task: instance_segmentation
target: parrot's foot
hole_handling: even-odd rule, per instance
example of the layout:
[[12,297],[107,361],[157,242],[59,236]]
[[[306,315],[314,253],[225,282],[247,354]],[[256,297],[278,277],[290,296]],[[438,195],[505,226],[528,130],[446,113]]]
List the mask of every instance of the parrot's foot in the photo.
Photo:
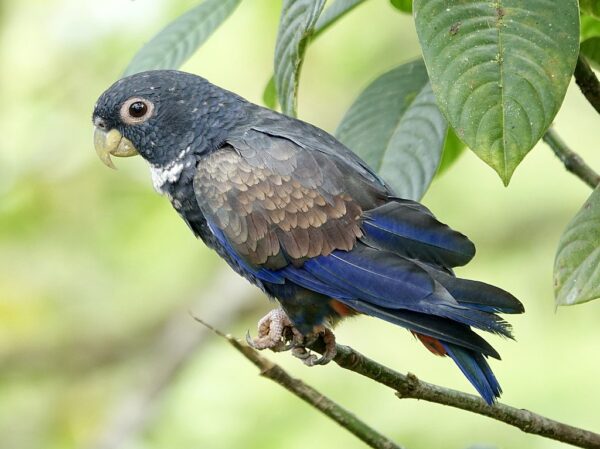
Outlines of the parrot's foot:
[[[336,356],[336,343],[335,336],[330,329],[323,325],[320,325],[315,327],[312,333],[302,337],[302,341],[293,341],[292,355],[302,360],[305,365],[309,366],[320,365],[324,365],[330,362]],[[321,337],[326,348],[320,357],[311,352],[307,347],[315,343]]]
[[[323,325],[316,326],[311,334],[304,335],[297,330],[287,315],[282,309],[278,308],[271,311],[258,322],[258,336],[253,339],[247,333],[246,340],[249,345],[257,350],[270,349],[276,352],[286,351],[291,349],[293,355],[303,361],[307,366],[324,365],[330,362],[336,356],[336,345],[335,336],[331,330]],[[315,343],[321,337],[326,348],[320,358],[311,352],[307,347]]]
[[249,345],[257,350],[270,349],[275,352],[279,352],[289,350],[293,348],[295,342],[303,339],[302,335],[293,325],[286,313],[280,308],[271,311],[258,322],[258,336],[253,339],[247,333],[246,340]]

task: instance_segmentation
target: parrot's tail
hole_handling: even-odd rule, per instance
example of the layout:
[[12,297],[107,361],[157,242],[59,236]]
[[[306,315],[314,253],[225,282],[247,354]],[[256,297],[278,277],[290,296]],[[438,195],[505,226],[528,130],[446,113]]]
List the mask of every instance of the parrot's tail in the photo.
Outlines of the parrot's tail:
[[486,402],[491,406],[502,392],[501,388],[496,378],[486,360],[484,356],[480,353],[449,343],[440,342],[445,349],[447,354],[456,364]]
[[500,386],[486,360],[484,355],[479,352],[475,351],[430,337],[419,333],[412,332],[425,346],[428,350],[437,355],[444,356],[448,355],[457,365],[470,382],[489,405],[493,404],[500,395],[502,391]]
[[499,355],[491,345],[466,325],[446,318],[399,309],[387,309],[371,305],[360,300],[349,305],[359,312],[374,316],[409,329],[432,353],[442,356],[449,356],[457,365],[470,382],[488,404],[493,404],[502,391],[486,360],[487,356],[500,359]]
[[458,303],[468,308],[490,313],[520,314],[524,312],[524,307],[522,303],[510,293],[502,289],[483,282],[466,279],[458,278],[443,271],[437,270],[426,264],[415,261],[446,289]]

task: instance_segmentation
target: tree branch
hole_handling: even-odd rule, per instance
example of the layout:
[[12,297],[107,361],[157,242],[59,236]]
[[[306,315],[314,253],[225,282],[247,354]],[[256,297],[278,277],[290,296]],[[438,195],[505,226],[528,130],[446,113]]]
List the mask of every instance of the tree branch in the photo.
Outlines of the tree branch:
[[591,68],[583,56],[581,54],[578,58],[574,73],[576,83],[590,104],[595,108],[598,113],[600,113],[600,82]]
[[[600,449],[600,434],[589,431],[555,421],[529,411],[502,404],[488,406],[480,397],[431,384],[420,380],[412,373],[405,375],[397,372],[361,354],[350,347],[337,344],[337,354],[334,361],[341,367],[357,373],[396,390],[398,398],[408,398],[419,399],[461,409],[474,413],[486,416],[518,428],[527,433],[534,434],[587,449]],[[323,348],[322,343],[318,342],[312,349],[322,354]]]
[[565,142],[560,137],[553,128],[549,128],[546,132],[543,137],[544,142],[548,144],[555,154],[563,163],[566,169],[578,177],[593,189],[600,184],[600,175],[593,170],[579,155],[569,148]]
[[242,343],[230,335],[226,335],[216,329],[199,318],[195,317],[195,319],[218,335],[224,338],[236,349],[255,365],[260,371],[260,375],[277,383],[333,420],[371,447],[377,449],[402,449],[402,448],[369,426],[354,415],[333,401],[299,379],[292,377],[281,367],[262,356],[255,350],[247,345]]

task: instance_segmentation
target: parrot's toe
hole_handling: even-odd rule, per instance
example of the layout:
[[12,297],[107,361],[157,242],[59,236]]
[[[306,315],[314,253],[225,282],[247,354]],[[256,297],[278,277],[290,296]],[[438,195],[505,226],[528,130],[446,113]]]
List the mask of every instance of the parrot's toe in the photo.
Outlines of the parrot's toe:
[[252,338],[247,333],[246,340],[249,345],[257,350],[270,349],[276,352],[286,351],[293,348],[297,340],[302,338],[301,334],[296,330],[287,315],[282,309],[278,308],[271,311],[258,322],[258,337]]
[[[324,365],[330,362],[336,356],[336,343],[335,336],[330,329],[322,325],[316,327],[312,333],[303,337],[302,341],[296,344],[291,353],[296,357],[302,360],[306,366]],[[320,357],[311,352],[307,347],[315,343],[321,337],[326,348]]]

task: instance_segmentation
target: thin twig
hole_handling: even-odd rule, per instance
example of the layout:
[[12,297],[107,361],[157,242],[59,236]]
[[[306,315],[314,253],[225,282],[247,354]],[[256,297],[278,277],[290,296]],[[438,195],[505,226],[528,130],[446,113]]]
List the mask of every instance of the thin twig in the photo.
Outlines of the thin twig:
[[292,377],[283,368],[262,356],[254,349],[232,337],[221,332],[196,316],[195,319],[218,335],[224,338],[260,370],[260,375],[277,383],[333,420],[371,447],[377,449],[402,449],[402,448],[369,426],[354,415],[333,401],[299,379]]
[[578,177],[588,185],[593,188],[594,188],[600,184],[600,175],[593,170],[579,155],[569,148],[565,142],[560,137],[553,128],[549,128],[546,132],[543,137],[544,142],[548,144],[556,155],[563,163],[566,169]]
[[583,94],[591,105],[595,108],[598,113],[600,113],[600,82],[591,68],[583,56],[581,54],[578,58],[574,74],[575,80]]
[[[420,380],[412,373],[405,375],[397,372],[361,354],[348,346],[337,345],[337,354],[334,360],[341,367],[357,373],[396,390],[396,395],[400,398],[410,398],[423,400],[457,408],[489,417],[516,427],[527,433],[538,435],[587,449],[600,449],[600,434],[589,431],[555,421],[529,411],[512,407],[504,404],[488,405],[480,398],[476,396],[432,384]],[[322,353],[324,347],[317,345],[310,348]]]

